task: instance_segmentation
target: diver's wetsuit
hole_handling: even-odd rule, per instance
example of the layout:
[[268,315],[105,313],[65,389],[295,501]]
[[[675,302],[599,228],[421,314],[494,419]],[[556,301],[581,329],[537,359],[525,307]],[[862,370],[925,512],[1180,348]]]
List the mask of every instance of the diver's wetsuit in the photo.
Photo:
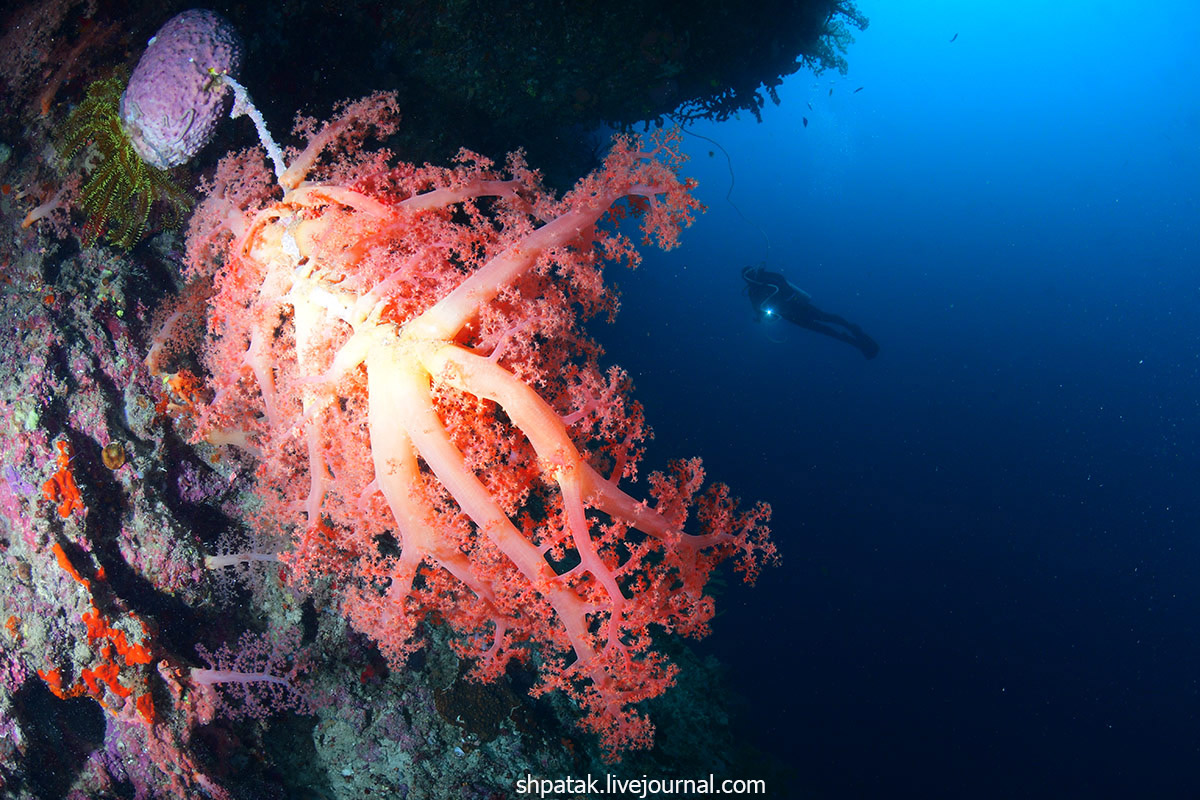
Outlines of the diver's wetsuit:
[[790,284],[782,274],[769,271],[761,267],[744,267],[741,273],[747,284],[746,290],[759,320],[765,317],[778,316],[801,327],[844,341],[859,349],[868,360],[874,358],[879,352],[879,345],[858,326],[837,315],[826,312],[816,307],[807,293]]

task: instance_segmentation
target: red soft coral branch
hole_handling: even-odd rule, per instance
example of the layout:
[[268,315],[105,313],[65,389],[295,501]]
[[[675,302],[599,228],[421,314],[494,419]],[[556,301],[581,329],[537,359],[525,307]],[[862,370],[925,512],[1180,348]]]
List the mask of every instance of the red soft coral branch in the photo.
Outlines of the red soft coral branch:
[[[628,495],[616,482],[634,475],[646,429],[624,374],[599,368],[599,347],[582,331],[581,318],[616,308],[600,271],[606,258],[637,264],[638,253],[614,227],[625,217],[640,217],[645,238],[670,248],[698,206],[674,171],[679,161],[676,136],[663,135],[649,152],[620,137],[603,167],[556,201],[517,155],[499,175],[485,158],[464,152],[453,169],[401,165],[383,174],[372,170],[377,158],[346,154],[325,173],[346,177],[340,184],[303,185],[251,214],[236,230],[215,279],[206,360],[213,377],[213,400],[200,414],[199,433],[215,438],[236,427],[263,461],[259,481],[269,517],[294,531],[289,578],[302,586],[318,575],[337,574],[344,614],[397,664],[415,649],[419,622],[433,615],[461,633],[458,650],[476,659],[478,677],[495,678],[510,660],[539,652],[543,679],[538,690],[562,689],[576,699],[609,754],[649,743],[653,728],[632,706],[667,689],[676,671],[652,646],[649,625],[700,636],[714,613],[703,587],[716,564],[735,556],[750,580],[775,551],[767,538],[765,505],[739,513],[723,487],[699,495],[704,475],[697,462],[680,462],[669,476],[651,476],[654,505]],[[221,238],[207,232],[197,249],[208,253]]]

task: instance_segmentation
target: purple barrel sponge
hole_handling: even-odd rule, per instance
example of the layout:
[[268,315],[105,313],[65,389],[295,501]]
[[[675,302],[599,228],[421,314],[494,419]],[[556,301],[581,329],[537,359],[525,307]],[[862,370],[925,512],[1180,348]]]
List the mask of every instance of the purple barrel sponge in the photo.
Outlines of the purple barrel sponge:
[[164,169],[185,163],[210,140],[217,124],[228,110],[227,85],[213,79],[210,70],[237,77],[241,58],[241,40],[231,23],[219,14],[208,10],[192,9],[181,13],[166,22],[150,40],[120,100],[120,118],[125,134],[140,157],[151,166]]

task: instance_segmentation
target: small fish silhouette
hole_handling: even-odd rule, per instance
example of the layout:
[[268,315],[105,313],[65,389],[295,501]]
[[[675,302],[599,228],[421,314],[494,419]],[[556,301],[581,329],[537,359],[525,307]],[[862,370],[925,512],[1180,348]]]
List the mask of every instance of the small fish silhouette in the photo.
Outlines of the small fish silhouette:
[[857,93],[862,91],[865,87],[860,86],[853,91],[853,93]]
[[807,117],[802,117],[802,119],[803,127],[807,128],[808,124],[808,120]]
[[828,92],[829,96],[831,96],[833,92],[833,88],[831,87]]
[[811,101],[807,103],[809,110],[813,110],[813,105]]
[[951,43],[952,43],[958,38],[958,34],[957,31],[949,41]]

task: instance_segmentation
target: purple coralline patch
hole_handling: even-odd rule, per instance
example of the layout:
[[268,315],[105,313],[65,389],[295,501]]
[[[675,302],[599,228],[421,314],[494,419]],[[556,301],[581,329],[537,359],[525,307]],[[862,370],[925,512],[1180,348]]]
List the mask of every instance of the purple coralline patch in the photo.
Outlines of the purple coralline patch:
[[10,464],[4,466],[2,475],[4,480],[8,487],[16,494],[28,496],[35,493],[35,488],[23,479],[12,465]]
[[177,15],[164,24],[150,41],[131,77],[120,103],[120,117],[126,136],[144,161],[155,168],[164,169],[185,163],[210,140],[217,124],[228,110],[225,85],[214,80],[211,71],[236,77],[239,71],[242,47],[238,33],[225,18],[210,10],[193,9]]

